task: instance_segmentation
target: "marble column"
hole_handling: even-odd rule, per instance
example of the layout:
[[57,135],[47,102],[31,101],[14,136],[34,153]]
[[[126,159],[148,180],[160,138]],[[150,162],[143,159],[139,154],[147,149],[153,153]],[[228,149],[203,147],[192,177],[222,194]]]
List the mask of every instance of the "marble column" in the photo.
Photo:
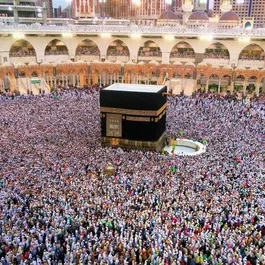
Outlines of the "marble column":
[[206,80],[206,85],[205,92],[208,93],[209,85],[209,79]]
[[246,89],[247,85],[246,81],[244,81],[243,86],[243,94],[245,97],[246,93]]
[[30,86],[29,77],[26,77],[25,80],[26,80],[25,83],[23,81],[24,86],[28,93],[30,92]]
[[165,64],[169,64],[170,62],[170,52],[162,52],[162,63]]
[[61,75],[61,80],[60,84],[63,86],[65,86],[65,80],[64,75]]
[[54,87],[56,90],[57,86],[57,80],[56,76],[53,77],[54,83]]
[[234,91],[234,81],[232,81],[231,84],[231,93],[235,92]]
[[255,92],[256,96],[259,96],[260,84],[260,82],[258,82],[256,83]]
[[196,75],[196,79],[194,81],[195,86],[194,87],[194,91],[195,93],[198,89],[198,78]]
[[221,90],[221,79],[219,79],[218,86],[218,94],[220,94]]
[[182,77],[181,80],[181,93],[184,93],[184,77]]
[[75,86],[76,84],[76,75],[74,73],[72,76],[72,82],[73,84],[71,85]]
[[79,75],[76,76],[77,80],[76,78],[77,87],[80,87],[81,82],[80,77]]

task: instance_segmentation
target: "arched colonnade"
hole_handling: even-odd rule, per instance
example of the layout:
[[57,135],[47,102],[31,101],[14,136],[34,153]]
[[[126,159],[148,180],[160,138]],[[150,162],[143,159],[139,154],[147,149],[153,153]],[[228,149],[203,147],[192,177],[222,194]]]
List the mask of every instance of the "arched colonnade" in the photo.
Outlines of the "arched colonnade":
[[226,40],[202,41],[198,39],[175,39],[170,41],[163,39],[150,39],[144,38],[137,40],[129,38],[116,38],[112,37],[108,39],[97,37],[90,37],[67,39],[57,37],[53,38],[49,37],[35,38],[28,37],[28,38],[17,40],[7,39],[4,49],[9,51],[6,58],[7,62],[12,64],[19,62],[28,64],[33,61],[37,63],[52,63],[65,62],[69,60],[78,61],[92,62],[96,60],[103,62],[105,61],[126,63],[131,61],[137,63],[142,61],[146,63],[154,60],[163,64],[173,63],[177,61],[183,63],[192,62],[196,64],[203,62],[214,65],[223,66],[229,65],[234,67],[235,66],[252,67],[265,68],[265,45],[261,42],[241,43],[234,40]]
[[66,87],[71,86],[77,86],[81,87],[94,85],[105,86],[115,82],[126,83],[153,84],[164,84],[166,79],[178,78],[182,80],[189,79],[194,81],[195,89],[205,90],[206,92],[214,90],[219,93],[224,92],[241,92],[244,94],[254,94],[259,95],[260,92],[265,92],[265,69],[251,68],[248,69],[243,67],[233,68],[229,66],[221,67],[201,63],[196,66],[192,63],[180,64],[182,63],[170,64],[164,64],[153,61],[147,63],[141,62],[137,64],[132,62],[124,63],[114,63],[107,61],[104,62],[96,61],[89,63],[82,61],[75,62],[69,61],[64,63],[54,64],[39,64],[35,63],[25,64],[21,64],[14,66],[8,63],[0,65],[0,83],[3,89],[4,78],[8,76],[11,85],[10,90],[18,90],[18,80],[29,80],[37,77],[43,79],[50,88],[56,88],[60,86]]

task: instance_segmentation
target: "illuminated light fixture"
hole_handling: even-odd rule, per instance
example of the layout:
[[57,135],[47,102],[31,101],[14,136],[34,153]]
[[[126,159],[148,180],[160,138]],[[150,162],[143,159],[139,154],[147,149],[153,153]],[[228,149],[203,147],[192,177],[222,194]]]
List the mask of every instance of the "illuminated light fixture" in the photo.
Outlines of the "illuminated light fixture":
[[213,35],[207,35],[206,38],[206,40],[211,41],[214,39]]
[[211,41],[215,38],[214,37],[213,35],[203,35],[199,37],[199,39],[205,41],[203,40],[207,41]]
[[22,33],[17,32],[12,34],[13,38],[18,39],[25,38],[25,35]]
[[132,4],[139,6],[141,5],[141,0],[132,0]]
[[102,33],[101,32],[100,37],[105,38],[110,38],[111,36],[111,34],[109,33]]
[[238,40],[240,42],[250,42],[250,37],[239,37]]
[[141,38],[141,34],[137,33],[132,34],[131,35],[130,34],[131,38],[136,39],[140,39]]
[[12,7],[10,5],[8,8],[9,11],[12,11]]
[[73,34],[68,32],[66,33],[62,33],[62,37],[67,38],[72,38],[73,36]]
[[164,38],[165,40],[169,40],[170,41],[175,40],[175,37],[172,35],[165,35]]

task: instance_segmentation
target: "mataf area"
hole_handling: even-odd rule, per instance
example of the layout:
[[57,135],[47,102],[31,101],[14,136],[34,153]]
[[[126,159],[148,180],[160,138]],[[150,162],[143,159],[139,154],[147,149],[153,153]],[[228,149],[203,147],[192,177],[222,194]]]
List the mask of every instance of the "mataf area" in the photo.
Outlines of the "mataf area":
[[[265,246],[264,151],[265,119],[264,97],[248,102],[222,98],[212,95],[196,94],[192,97],[168,97],[166,124],[166,136],[176,136],[181,129],[187,139],[195,140],[206,139],[207,143],[206,153],[196,156],[173,156],[151,151],[127,150],[101,147],[99,91],[95,89],[62,91],[57,97],[53,94],[34,96],[0,97],[0,174],[1,178],[0,197],[0,257],[2,264],[150,264],[154,265],[171,264],[265,264]],[[104,175],[105,170],[110,164],[115,170],[114,175]]]

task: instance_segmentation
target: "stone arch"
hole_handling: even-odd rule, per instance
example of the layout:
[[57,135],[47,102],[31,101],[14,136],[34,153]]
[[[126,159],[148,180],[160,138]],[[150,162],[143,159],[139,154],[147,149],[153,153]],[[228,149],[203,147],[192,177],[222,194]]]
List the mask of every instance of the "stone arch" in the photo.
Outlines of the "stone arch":
[[19,39],[21,40],[17,40],[10,46],[9,53],[10,62],[12,63],[16,63],[20,62],[24,63],[28,63],[36,60],[36,50],[34,46],[28,41],[24,39]]
[[52,39],[45,48],[44,54],[45,56],[50,55],[69,55],[69,51],[65,43],[62,41],[58,39]]
[[250,76],[249,76],[247,81],[250,82],[257,82],[258,78],[256,75],[252,75]]
[[245,76],[241,74],[237,74],[239,75],[236,75],[234,83],[234,91],[237,92],[243,92],[243,88],[245,80],[246,80]]
[[22,77],[23,78],[27,76],[25,71],[19,71],[19,77]]
[[235,81],[240,81],[244,82],[245,81],[245,77],[241,74],[238,74],[237,76],[236,74]]
[[239,55],[239,61],[264,61],[265,57],[265,53],[263,49],[260,45],[253,43],[244,47],[241,51]]
[[221,80],[221,92],[226,92],[229,86],[230,88],[232,80],[232,79],[231,75],[227,74],[223,74],[225,75],[222,75]]
[[204,91],[206,89],[207,77],[204,73],[199,73],[201,74],[198,74],[197,78],[197,82],[196,86],[197,84],[197,89]]
[[42,76],[48,77],[48,76],[52,77],[54,73],[54,69],[55,70],[53,66],[54,65],[48,64],[41,64],[40,67],[41,72]]
[[180,69],[175,69],[175,71],[173,73],[173,78],[176,79],[182,79],[182,75],[181,71],[178,70]]
[[244,28],[251,28],[252,26],[250,22],[248,21],[247,21],[244,26]]
[[36,51],[32,44],[28,41],[24,39],[20,39],[20,40],[15,41],[11,46],[9,50],[9,56],[12,57],[17,57],[36,56]]
[[33,71],[31,74],[31,77],[38,77],[38,72],[37,71]]
[[256,86],[256,85],[258,81],[258,77],[256,75],[252,75],[247,78],[248,85],[246,87],[246,92],[247,94],[251,94],[254,93]]
[[216,91],[216,92],[218,91],[219,81],[220,80],[219,76],[215,73],[213,73],[213,74],[209,76],[209,86],[208,88],[210,92],[212,91]]
[[192,79],[193,77],[191,73],[190,72],[186,72],[184,76],[185,79]]
[[151,61],[153,60],[158,61],[162,61],[162,51],[159,45],[155,42],[151,40],[149,40],[145,42],[141,45],[138,51],[138,61]]
[[179,60],[185,62],[189,60],[190,59],[195,59],[195,52],[193,48],[189,43],[185,41],[180,41],[182,42],[178,42],[171,50],[170,55],[170,61],[174,61]]
[[230,54],[228,49],[223,43],[219,42],[214,42],[205,49],[204,55],[204,59],[220,59],[229,60],[230,58]]
[[48,76],[49,78],[51,74],[50,71],[46,70],[45,72],[44,70],[44,77],[48,78]]
[[119,61],[124,62],[128,62],[130,58],[130,51],[127,45],[125,42],[119,39],[115,39],[117,40],[112,41],[107,48],[106,55],[107,60],[111,61],[112,62]]
[[88,39],[84,39],[78,44],[75,50],[75,55],[77,60],[82,60],[86,61],[86,60],[90,61],[99,60],[100,58],[100,50],[97,44],[92,40]]

